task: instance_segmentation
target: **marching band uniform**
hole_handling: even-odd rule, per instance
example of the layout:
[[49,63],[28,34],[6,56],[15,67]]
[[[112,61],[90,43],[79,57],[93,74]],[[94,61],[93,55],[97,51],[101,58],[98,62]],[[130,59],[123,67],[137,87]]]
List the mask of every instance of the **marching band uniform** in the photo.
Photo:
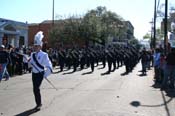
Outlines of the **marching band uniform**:
[[[52,64],[49,58],[47,53],[42,51],[41,48],[42,50],[42,40],[44,36],[40,30],[35,36],[34,46],[36,50],[36,52],[34,52],[31,54],[31,58],[30,62],[32,67],[32,74],[33,90],[35,98],[36,105],[35,109],[40,110],[40,109],[42,105],[41,101],[40,86],[42,82],[43,78],[47,78],[52,72]],[[37,48],[38,47],[40,48]]]

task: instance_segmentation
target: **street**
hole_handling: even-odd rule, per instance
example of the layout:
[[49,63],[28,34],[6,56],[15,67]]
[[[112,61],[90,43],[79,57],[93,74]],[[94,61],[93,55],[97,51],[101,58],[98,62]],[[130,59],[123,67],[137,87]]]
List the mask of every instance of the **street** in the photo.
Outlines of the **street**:
[[[30,115],[35,116],[175,116],[175,102],[172,96],[168,96],[164,91],[160,91],[160,88],[154,85],[153,77],[154,73],[153,68],[147,72],[147,76],[140,76],[141,64],[139,63],[132,72],[127,75],[121,76],[121,73],[125,72],[125,66],[121,67],[114,72],[104,75],[100,75],[107,71],[107,67],[104,69],[100,69],[102,65],[95,67],[94,73],[89,73],[90,68],[75,72],[71,73],[72,69],[67,71],[64,71],[60,73],[55,73],[47,78],[55,85],[58,90],[56,90],[44,79],[41,88],[42,100],[43,106],[39,112],[35,112],[31,109],[35,107],[35,103],[33,94],[32,85],[31,74],[25,74],[21,76],[12,77],[9,81],[2,81],[0,84],[0,116],[26,116]],[[55,69],[54,72],[56,72],[60,69]]]

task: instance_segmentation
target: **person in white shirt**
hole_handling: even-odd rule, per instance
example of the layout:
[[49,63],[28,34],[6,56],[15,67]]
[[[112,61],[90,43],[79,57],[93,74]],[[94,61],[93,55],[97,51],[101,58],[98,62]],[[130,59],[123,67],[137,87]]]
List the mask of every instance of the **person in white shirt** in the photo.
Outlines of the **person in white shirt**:
[[24,73],[27,73],[28,69],[28,64],[29,58],[28,54],[24,53],[23,56],[23,67]]
[[47,78],[52,72],[52,64],[49,58],[47,53],[42,51],[42,42],[43,44],[42,40],[44,36],[42,31],[40,31],[35,35],[34,40],[34,51],[31,55],[31,59],[30,61],[32,68],[32,77],[33,87],[33,91],[35,99],[36,105],[35,109],[38,110],[40,110],[41,106],[42,106],[40,90],[40,86],[42,82],[43,78]]

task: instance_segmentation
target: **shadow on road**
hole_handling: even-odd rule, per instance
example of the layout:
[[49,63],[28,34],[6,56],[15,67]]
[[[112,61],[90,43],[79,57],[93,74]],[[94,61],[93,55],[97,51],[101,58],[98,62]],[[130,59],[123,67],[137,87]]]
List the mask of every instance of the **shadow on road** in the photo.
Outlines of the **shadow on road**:
[[175,96],[175,90],[166,90],[165,93],[166,91],[166,95],[172,98],[174,98]]
[[151,87],[155,88],[156,89],[160,89],[161,88],[161,84],[159,83],[154,83]]
[[133,101],[129,104],[135,107],[137,107],[141,106],[140,102],[138,101]]
[[70,72],[64,73],[61,75],[72,74],[76,71],[72,71]]
[[34,109],[30,109],[23,112],[15,115],[16,116],[28,116],[37,112],[41,110],[37,110],[33,108]]
[[[175,89],[168,86],[164,89],[160,91],[165,91],[166,92],[166,96],[173,98],[175,97]],[[156,89],[161,89],[161,83],[155,83],[150,87],[154,87]]]
[[137,76],[144,77],[142,76],[147,76],[147,74],[140,74]]
[[88,71],[90,72],[82,73],[82,75],[92,74],[94,72],[92,71]]
[[124,72],[119,75],[123,76],[130,74],[128,72]]
[[167,116],[173,116],[171,115],[170,114],[170,110],[169,112],[168,103],[170,103],[173,99],[174,98],[170,98],[170,99],[166,101],[165,95],[164,95],[162,91],[161,90],[161,94],[163,99],[163,103],[162,104],[152,105],[143,105],[138,101],[133,101],[129,104],[135,107],[140,107],[138,106],[147,107],[159,107],[164,106],[167,114]]
[[110,74],[110,71],[108,71],[104,73],[101,73],[101,76],[108,75]]

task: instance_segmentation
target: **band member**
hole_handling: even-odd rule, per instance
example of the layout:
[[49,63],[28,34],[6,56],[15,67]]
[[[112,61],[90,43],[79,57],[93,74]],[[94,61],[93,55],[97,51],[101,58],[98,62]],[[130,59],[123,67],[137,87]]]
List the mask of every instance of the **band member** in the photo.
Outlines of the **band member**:
[[40,110],[41,106],[42,106],[40,90],[40,86],[42,82],[43,78],[47,78],[52,72],[52,65],[47,53],[42,51],[42,42],[43,44],[42,40],[44,36],[42,31],[40,31],[35,35],[34,40],[34,51],[31,55],[31,59],[30,62],[32,66],[32,77],[33,87],[33,91],[35,99],[36,105],[35,109],[38,110]]

